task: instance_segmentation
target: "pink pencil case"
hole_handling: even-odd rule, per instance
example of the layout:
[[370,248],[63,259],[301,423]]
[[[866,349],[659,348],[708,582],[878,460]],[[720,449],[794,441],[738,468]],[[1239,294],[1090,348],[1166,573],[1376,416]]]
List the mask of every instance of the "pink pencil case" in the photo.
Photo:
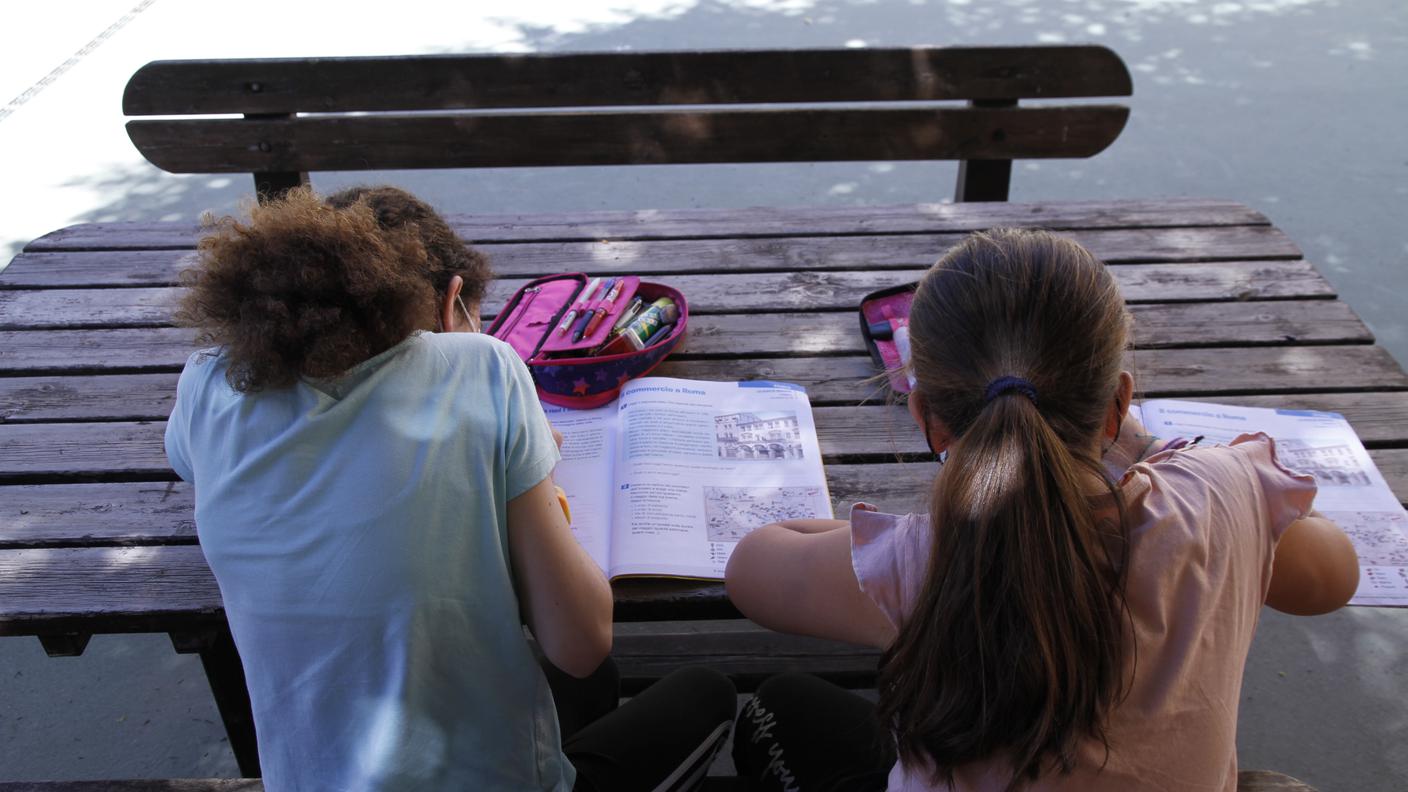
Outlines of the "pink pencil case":
[[865,296],[860,303],[860,319],[861,333],[867,350],[876,364],[887,373],[892,389],[900,393],[908,393],[911,389],[901,352],[896,340],[896,332],[903,328],[907,329],[909,313],[917,283],[910,283],[879,290]]
[[[584,408],[598,407],[616,398],[623,383],[650,372],[683,342],[687,328],[687,303],[680,291],[661,284],[642,281],[636,276],[621,276],[620,292],[610,301],[606,301],[608,277],[586,302],[578,299],[592,278],[580,272],[537,278],[516,291],[486,332],[511,344],[528,365],[543,401],[565,407]],[[585,354],[604,344],[617,320],[638,295],[646,306],[662,296],[674,300],[679,316],[673,325],[646,348],[610,354]],[[574,341],[575,320],[603,308],[603,314],[591,331]],[[558,328],[571,310],[577,312],[571,325],[562,333]]]

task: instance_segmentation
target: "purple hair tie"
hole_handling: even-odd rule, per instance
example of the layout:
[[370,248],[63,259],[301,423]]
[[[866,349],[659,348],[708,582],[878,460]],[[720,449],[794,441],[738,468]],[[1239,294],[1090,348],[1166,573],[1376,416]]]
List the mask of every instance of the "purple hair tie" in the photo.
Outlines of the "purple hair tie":
[[1023,378],[1011,376],[1003,376],[992,381],[986,388],[984,396],[984,404],[990,402],[997,397],[1011,391],[1017,391],[1028,398],[1034,406],[1038,404],[1038,398],[1037,391],[1031,383]]

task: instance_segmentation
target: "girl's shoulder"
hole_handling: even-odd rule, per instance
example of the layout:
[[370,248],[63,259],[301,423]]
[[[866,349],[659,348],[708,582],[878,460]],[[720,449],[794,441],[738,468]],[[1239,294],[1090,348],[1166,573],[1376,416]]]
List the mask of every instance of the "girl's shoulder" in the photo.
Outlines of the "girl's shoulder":
[[1241,502],[1260,514],[1276,538],[1292,522],[1308,514],[1317,489],[1314,476],[1291,469],[1278,457],[1275,440],[1263,432],[1241,434],[1226,445],[1189,443],[1168,446],[1134,466],[1126,476],[1126,491],[1137,502],[1148,497],[1170,497],[1184,501],[1196,499],[1216,499],[1225,503]]

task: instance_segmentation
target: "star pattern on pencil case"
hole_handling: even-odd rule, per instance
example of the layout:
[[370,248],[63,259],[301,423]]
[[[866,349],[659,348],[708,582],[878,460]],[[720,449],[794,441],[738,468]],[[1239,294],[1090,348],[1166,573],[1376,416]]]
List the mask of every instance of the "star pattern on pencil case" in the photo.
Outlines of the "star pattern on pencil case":
[[562,365],[531,365],[535,380],[544,391],[565,397],[586,398],[617,390],[629,380],[646,372],[667,355],[676,346],[677,342],[657,345],[644,353],[598,363]]

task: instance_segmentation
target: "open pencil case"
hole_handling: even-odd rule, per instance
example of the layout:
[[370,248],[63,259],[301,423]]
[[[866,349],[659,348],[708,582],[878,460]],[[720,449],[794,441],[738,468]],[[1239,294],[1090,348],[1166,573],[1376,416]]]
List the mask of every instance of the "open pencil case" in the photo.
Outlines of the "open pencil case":
[[860,305],[860,324],[863,341],[873,361],[887,373],[892,389],[899,393],[909,393],[913,386],[905,369],[908,356],[907,339],[909,313],[917,283],[910,283],[874,291],[863,298]]
[[[585,301],[580,299],[593,279],[579,272],[537,278],[518,290],[500,312],[486,332],[510,344],[526,362],[542,400],[555,405],[584,409],[600,406],[616,398],[622,385],[629,380],[647,374],[675,350],[686,336],[688,311],[684,295],[669,286],[642,281],[634,275],[603,279]],[[643,349],[599,350],[607,341],[617,323],[638,296],[642,301],[642,310],[661,297],[672,299],[679,313],[673,324],[662,327]],[[582,318],[600,311],[601,316],[579,340],[575,335]],[[606,298],[618,279],[619,288],[610,300]]]

